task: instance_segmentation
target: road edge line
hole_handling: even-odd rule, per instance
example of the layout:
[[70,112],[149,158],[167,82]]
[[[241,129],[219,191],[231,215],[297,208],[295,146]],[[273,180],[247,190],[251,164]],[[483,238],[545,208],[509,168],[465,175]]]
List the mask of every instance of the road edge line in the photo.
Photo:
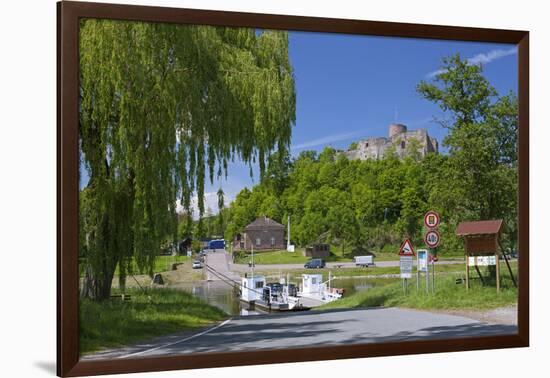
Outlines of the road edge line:
[[229,323],[233,319],[230,318],[215,326],[205,330],[199,333],[177,341],[166,344],[156,347],[133,353],[118,357],[119,359],[123,359],[138,356],[150,352],[177,344],[186,341],[190,340],[208,333],[221,327]]

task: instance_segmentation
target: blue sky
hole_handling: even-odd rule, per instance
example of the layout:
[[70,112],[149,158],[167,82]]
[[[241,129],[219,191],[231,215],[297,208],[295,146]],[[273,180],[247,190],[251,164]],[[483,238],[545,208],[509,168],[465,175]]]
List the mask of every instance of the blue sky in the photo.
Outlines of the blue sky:
[[[364,36],[303,32],[289,32],[290,59],[294,69],[297,97],[296,123],[293,127],[291,150],[294,156],[304,150],[321,150],[327,146],[344,149],[352,142],[370,136],[386,136],[388,125],[393,122],[405,123],[409,129],[425,128],[441,142],[446,133],[432,118],[444,116],[437,106],[421,98],[415,91],[416,85],[422,80],[430,80],[440,67],[442,58],[457,53],[475,63],[482,63],[486,77],[501,95],[511,91],[517,92],[517,53],[514,45]],[[258,179],[258,168],[254,167],[254,178],[250,178],[249,168],[240,162],[229,164],[228,180],[222,179],[206,186],[206,206],[217,212],[217,198],[215,194],[220,186],[224,189],[228,203],[245,186],[251,187]]]
[[[500,94],[517,91],[517,53],[515,45],[364,36],[355,36],[324,33],[290,32],[289,39],[290,58],[294,69],[297,97],[297,117],[292,136],[291,151],[295,156],[304,150],[321,150],[327,146],[344,149],[352,142],[370,136],[387,136],[388,125],[393,122],[405,123],[409,129],[425,128],[441,142],[447,132],[432,119],[444,117],[438,107],[420,97],[414,89],[421,80],[430,80],[440,68],[442,58],[457,53],[475,63],[482,63],[486,77]],[[206,202],[215,213],[217,198],[214,194],[221,185],[230,201],[244,186],[252,187],[258,179],[258,168],[254,167],[254,179],[249,178],[249,168],[240,163],[230,164],[228,179],[206,186]]]

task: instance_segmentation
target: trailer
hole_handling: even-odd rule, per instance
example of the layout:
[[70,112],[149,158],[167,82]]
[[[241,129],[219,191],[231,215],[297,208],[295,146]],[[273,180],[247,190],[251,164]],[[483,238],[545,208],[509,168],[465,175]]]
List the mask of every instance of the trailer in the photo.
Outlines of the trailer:
[[356,256],[355,259],[355,265],[359,267],[365,267],[374,266],[374,256],[370,255],[366,256]]

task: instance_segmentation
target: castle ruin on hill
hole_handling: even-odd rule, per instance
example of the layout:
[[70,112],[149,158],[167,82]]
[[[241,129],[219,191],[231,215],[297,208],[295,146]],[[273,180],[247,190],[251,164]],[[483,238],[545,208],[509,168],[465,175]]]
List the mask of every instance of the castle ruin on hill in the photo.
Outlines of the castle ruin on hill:
[[353,160],[382,159],[390,147],[393,146],[396,154],[401,159],[407,156],[411,151],[408,145],[412,140],[416,140],[418,145],[418,151],[421,157],[425,157],[429,153],[438,153],[438,142],[435,138],[430,137],[426,129],[408,130],[406,126],[402,124],[391,124],[389,127],[389,137],[371,137],[357,142],[355,147],[351,148],[344,152],[348,159]]

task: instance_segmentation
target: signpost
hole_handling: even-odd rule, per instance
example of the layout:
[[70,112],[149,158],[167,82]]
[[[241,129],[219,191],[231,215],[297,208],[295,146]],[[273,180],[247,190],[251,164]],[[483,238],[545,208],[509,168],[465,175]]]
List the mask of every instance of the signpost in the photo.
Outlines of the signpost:
[[496,256],[469,256],[468,262],[469,266],[485,266],[496,265]]
[[428,262],[432,264],[432,292],[435,293],[435,256],[430,253],[429,255]]
[[407,292],[408,282],[407,280],[412,277],[413,262],[413,258],[415,254],[413,247],[409,239],[405,239],[400,248],[399,254],[400,258],[400,275],[403,281],[403,288],[405,295]]
[[405,239],[405,240],[400,247],[399,256],[415,256],[415,253],[411,243],[409,240],[410,239]]
[[440,218],[438,213],[434,211],[430,210],[424,216],[424,222],[425,226],[429,229],[436,229],[440,222]]
[[428,251],[424,249],[417,251],[417,271],[420,272],[427,272],[429,271],[428,264]]
[[435,293],[435,263],[436,259],[435,254],[436,248],[440,245],[441,237],[437,229],[440,223],[440,217],[438,213],[430,209],[424,216],[424,223],[427,229],[427,230],[424,236],[424,241],[426,245],[429,249],[429,251],[426,251],[427,255],[426,284],[427,284],[426,289],[428,292],[429,276],[429,270],[428,263],[432,263],[432,292]]
[[424,239],[425,243],[428,247],[433,249],[437,247],[439,245],[440,241],[440,235],[438,231],[434,230],[429,230],[425,235]]
[[426,279],[426,294],[429,290],[429,268],[428,261],[429,255],[427,250],[423,249],[417,251],[417,292],[419,291],[420,285],[420,279],[421,273],[425,273]]

